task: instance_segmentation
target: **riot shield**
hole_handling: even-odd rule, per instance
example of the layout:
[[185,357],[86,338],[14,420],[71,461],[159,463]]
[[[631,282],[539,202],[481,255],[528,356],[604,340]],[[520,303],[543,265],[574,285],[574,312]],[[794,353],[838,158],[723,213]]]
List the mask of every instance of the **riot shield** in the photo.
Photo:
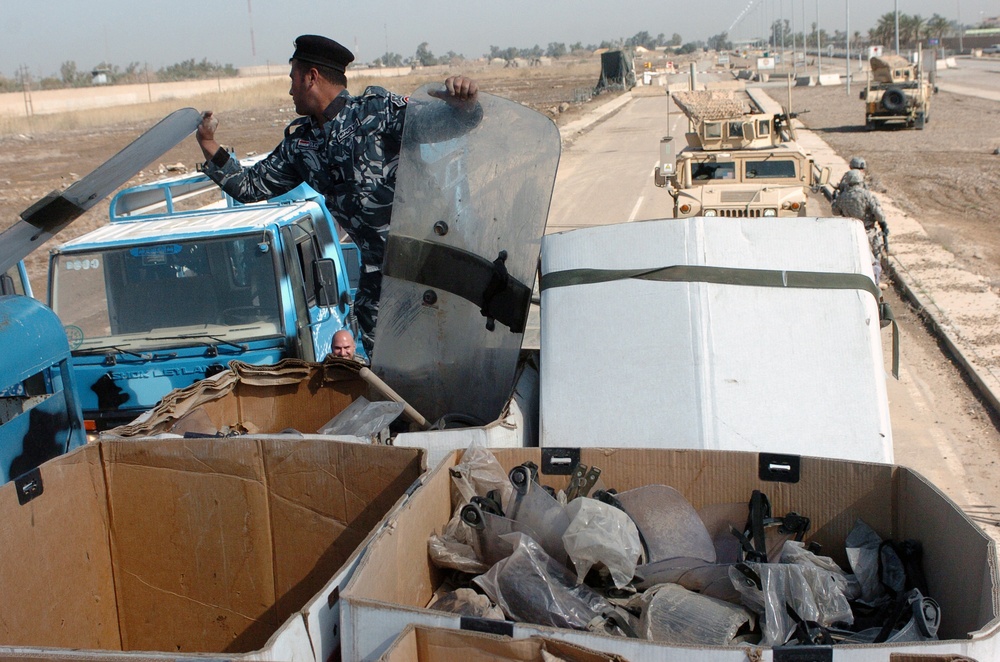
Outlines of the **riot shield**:
[[467,422],[484,424],[497,419],[512,388],[560,152],[560,136],[552,120],[515,102],[480,92],[481,119],[474,127],[463,126],[446,102],[428,93],[437,86],[425,86],[409,97],[386,255],[372,369],[426,418],[434,422],[449,414]]

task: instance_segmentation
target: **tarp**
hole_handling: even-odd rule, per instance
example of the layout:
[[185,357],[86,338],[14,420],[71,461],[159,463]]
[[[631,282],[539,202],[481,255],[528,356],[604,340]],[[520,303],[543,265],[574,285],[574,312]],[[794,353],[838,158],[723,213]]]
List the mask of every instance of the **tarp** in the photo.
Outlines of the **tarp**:
[[602,66],[600,78],[594,90],[595,95],[610,90],[629,90],[636,85],[636,79],[631,60],[623,51],[618,50],[601,53],[601,62]]

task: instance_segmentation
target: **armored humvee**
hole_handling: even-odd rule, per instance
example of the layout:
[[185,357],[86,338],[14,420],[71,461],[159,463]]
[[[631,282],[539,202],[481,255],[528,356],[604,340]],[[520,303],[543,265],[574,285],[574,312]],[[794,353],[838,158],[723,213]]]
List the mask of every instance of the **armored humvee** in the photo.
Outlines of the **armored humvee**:
[[744,92],[729,90],[700,90],[673,93],[672,98],[689,120],[691,130],[685,135],[687,144],[676,156],[672,137],[661,140],[661,159],[654,175],[656,186],[666,187],[675,200],[674,218],[702,216],[749,217],[807,216],[807,190],[819,183],[809,156],[795,141],[789,115],[784,113],[767,113]]
[[924,76],[921,67],[898,55],[877,56],[870,59],[870,70],[865,90],[860,93],[860,97],[865,103],[866,111],[865,120],[867,128],[871,129],[888,124],[903,124],[907,127],[922,129],[929,118],[931,95],[937,90]]

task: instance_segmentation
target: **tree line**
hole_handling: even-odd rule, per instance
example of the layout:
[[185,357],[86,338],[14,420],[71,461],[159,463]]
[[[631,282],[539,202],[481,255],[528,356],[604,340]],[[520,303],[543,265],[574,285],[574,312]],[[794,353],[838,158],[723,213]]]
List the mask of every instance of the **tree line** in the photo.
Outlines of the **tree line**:
[[52,74],[35,80],[24,70],[19,71],[14,77],[10,78],[0,75],[0,92],[21,91],[27,87],[34,90],[57,89],[92,86],[98,84],[127,84],[165,82],[210,78],[233,77],[237,75],[237,69],[231,64],[219,64],[203,59],[199,62],[193,59],[187,60],[154,70],[150,69],[141,63],[133,62],[124,67],[104,62],[99,63],[91,69],[80,69],[75,61],[66,61],[62,63],[58,74]]

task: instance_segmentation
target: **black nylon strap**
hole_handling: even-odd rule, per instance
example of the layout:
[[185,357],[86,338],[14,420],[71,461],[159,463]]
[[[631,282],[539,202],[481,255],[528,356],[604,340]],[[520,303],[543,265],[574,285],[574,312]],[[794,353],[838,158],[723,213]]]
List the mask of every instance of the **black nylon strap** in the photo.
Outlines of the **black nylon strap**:
[[474,253],[442,244],[408,237],[390,235],[387,245],[384,275],[446,291],[466,299],[480,308],[484,316],[499,321],[515,333],[523,333],[526,324],[532,288],[518,281],[504,270],[501,279],[497,263]]
[[540,291],[553,288],[610,282],[628,279],[686,283],[695,282],[729,285],[807,289],[846,290],[862,290],[872,295],[879,306],[880,319],[892,324],[893,330],[892,375],[898,379],[899,351],[898,326],[888,305],[881,301],[881,292],[872,280],[863,274],[774,270],[722,267],[698,265],[673,265],[658,268],[617,270],[611,269],[571,269],[542,275],[540,282]]

